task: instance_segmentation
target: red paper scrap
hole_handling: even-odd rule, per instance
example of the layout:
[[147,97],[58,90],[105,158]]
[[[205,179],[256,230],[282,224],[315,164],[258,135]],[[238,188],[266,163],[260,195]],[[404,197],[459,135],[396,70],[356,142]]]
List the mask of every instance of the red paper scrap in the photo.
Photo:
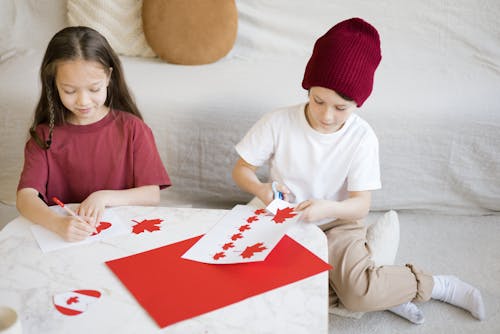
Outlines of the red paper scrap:
[[160,230],[160,226],[159,226],[163,220],[159,219],[145,219],[147,220],[142,220],[140,223],[134,220],[132,221],[136,223],[133,227],[132,232],[136,234],[143,233],[141,232],[147,231],[151,232]]
[[330,269],[330,265],[292,239],[285,235],[265,260],[260,262],[218,265],[202,263],[181,258],[183,254],[199,240],[200,236],[137,254],[106,262],[107,265],[161,328],[217,309],[265,292],[303,279]]

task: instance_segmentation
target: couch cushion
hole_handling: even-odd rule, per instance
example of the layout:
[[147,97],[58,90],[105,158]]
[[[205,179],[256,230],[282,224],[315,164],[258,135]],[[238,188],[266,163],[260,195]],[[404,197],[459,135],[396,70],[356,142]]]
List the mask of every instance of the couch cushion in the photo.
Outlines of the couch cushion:
[[98,31],[105,36],[108,41],[115,51],[119,54],[131,56],[150,57],[155,57],[156,55],[146,42],[142,28],[142,19],[141,15],[142,1],[132,0],[109,0],[105,1],[99,0],[68,0],[67,4],[68,12],[68,21],[70,25],[81,25],[90,27]]
[[212,63],[225,56],[232,48],[236,39],[237,27],[237,10],[234,0],[209,1],[203,0],[180,1],[172,0],[150,0],[145,2],[142,11],[143,23],[145,35],[148,42],[159,57],[168,62],[176,64],[194,65]]

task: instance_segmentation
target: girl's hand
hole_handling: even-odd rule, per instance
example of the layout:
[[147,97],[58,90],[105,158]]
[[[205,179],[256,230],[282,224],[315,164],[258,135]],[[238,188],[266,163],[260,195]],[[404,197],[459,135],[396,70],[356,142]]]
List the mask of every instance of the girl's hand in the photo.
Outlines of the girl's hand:
[[310,199],[302,202],[298,204],[295,208],[296,211],[302,211],[301,220],[308,222],[318,221],[324,219],[328,218],[333,216],[331,212],[332,206],[332,202],[327,200]]
[[92,218],[92,226],[94,227],[98,225],[104,212],[106,205],[106,191],[96,191],[90,195],[81,203],[76,212],[80,216],[84,216]]
[[73,242],[80,241],[85,239],[93,233],[95,229],[92,223],[92,219],[88,217],[79,217],[86,222],[83,222],[76,218],[72,216],[62,216],[51,226],[54,226],[54,231],[64,239],[67,241]]

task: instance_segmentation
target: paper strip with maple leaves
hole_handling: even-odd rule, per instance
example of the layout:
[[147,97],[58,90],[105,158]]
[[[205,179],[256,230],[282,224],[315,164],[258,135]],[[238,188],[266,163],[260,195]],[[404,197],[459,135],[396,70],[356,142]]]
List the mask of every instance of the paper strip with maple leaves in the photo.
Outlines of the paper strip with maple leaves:
[[265,209],[257,209],[244,205],[237,205],[224,216],[219,222],[182,256],[182,258],[205,263],[222,264],[239,263],[263,261],[278,243],[292,225],[297,224],[299,216],[290,203],[276,199]]

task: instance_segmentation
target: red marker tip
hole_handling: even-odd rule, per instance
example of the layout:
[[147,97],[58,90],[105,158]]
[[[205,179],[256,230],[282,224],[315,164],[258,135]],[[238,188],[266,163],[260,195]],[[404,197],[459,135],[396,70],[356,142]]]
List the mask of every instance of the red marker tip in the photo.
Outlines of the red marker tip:
[[62,207],[64,207],[64,203],[60,201],[57,197],[54,197],[52,198],[55,203]]

